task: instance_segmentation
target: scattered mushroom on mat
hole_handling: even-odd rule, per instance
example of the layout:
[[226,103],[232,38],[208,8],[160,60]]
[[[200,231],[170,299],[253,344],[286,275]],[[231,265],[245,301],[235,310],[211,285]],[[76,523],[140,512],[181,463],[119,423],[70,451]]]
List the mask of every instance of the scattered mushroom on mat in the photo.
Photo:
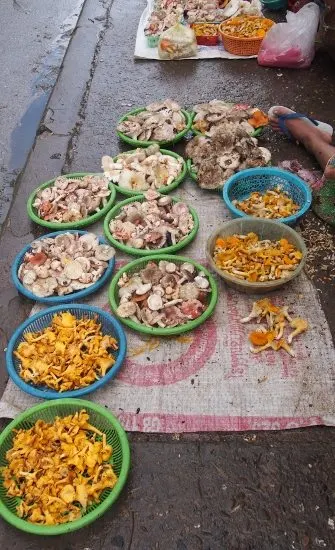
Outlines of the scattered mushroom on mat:
[[[289,315],[287,306],[280,307],[275,305],[268,299],[262,299],[253,303],[252,311],[249,315],[241,320],[242,323],[247,323],[254,320],[259,324],[262,322],[265,323],[249,334],[249,339],[252,345],[249,350],[253,353],[258,353],[267,349],[271,349],[275,351],[283,349],[293,357],[295,357],[295,353],[290,346],[294,338],[309,328],[308,322],[304,319],[300,318],[293,318]],[[294,329],[285,340],[284,333],[287,325]]]

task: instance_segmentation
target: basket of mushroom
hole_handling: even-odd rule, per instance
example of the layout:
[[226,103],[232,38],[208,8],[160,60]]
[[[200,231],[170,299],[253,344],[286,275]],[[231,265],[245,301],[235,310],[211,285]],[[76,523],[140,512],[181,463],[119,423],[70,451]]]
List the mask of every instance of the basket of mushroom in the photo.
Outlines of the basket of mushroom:
[[66,231],[47,234],[24,247],[14,260],[12,267],[12,279],[17,289],[25,296],[36,301],[55,304],[73,301],[86,296],[98,290],[111,276],[114,268],[115,260],[115,250],[100,237],[84,231]]
[[183,110],[177,102],[167,98],[166,100],[152,103],[144,107],[132,110],[124,115],[119,121],[117,127],[117,133],[120,139],[133,146],[138,147],[144,147],[156,143],[162,146],[174,144],[182,139],[190,129],[192,122],[191,116],[187,111]]
[[271,161],[271,154],[269,150],[263,147],[259,147],[257,139],[251,136],[242,124],[233,122],[224,122],[218,126],[212,127],[210,135],[197,135],[187,144],[185,152],[188,159],[188,166],[190,175],[198,184],[200,188],[211,190],[221,189],[229,178],[239,171],[249,168],[266,166]]
[[199,221],[196,211],[185,203],[167,195],[161,195],[153,190],[149,190],[143,196],[127,199],[117,204],[107,215],[104,222],[104,231],[107,238],[114,246],[129,254],[137,256],[146,256],[151,254],[172,253],[188,245],[196,236],[199,226]]
[[206,320],[213,312],[217,301],[218,295],[216,283],[207,269],[193,260],[183,257],[163,254],[159,256],[149,256],[144,259],[138,259],[123,267],[113,278],[109,291],[109,297],[112,309],[124,324],[137,331],[149,334],[167,336],[179,334],[194,329]]
[[133,150],[120,154],[114,158],[107,156],[102,157],[102,166],[105,176],[115,184],[115,188],[122,194],[129,196],[139,195],[144,193],[147,189],[153,189],[165,194],[170,192],[176,188],[183,180],[187,173],[187,168],[186,163],[181,156],[171,151],[160,149],[156,143],[146,148]]
[[34,190],[28,198],[27,207],[28,215],[34,222],[51,229],[73,229],[83,227],[94,223],[106,214],[113,205],[116,195],[116,189],[106,176],[101,174],[74,173],[60,176],[42,184]]
[[298,233],[287,225],[271,220],[248,217],[223,223],[209,238],[207,242],[207,257],[211,266],[228,285],[242,292],[254,294],[264,293],[277,289],[292,280],[300,274],[306,261],[307,251],[304,241]]

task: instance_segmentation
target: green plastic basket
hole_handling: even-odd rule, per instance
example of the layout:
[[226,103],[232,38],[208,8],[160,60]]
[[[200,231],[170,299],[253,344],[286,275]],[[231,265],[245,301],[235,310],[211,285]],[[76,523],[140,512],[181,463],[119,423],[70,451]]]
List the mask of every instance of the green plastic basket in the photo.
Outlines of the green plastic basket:
[[[190,114],[192,121],[191,129],[193,134],[198,135],[206,135],[206,133],[203,133],[193,127],[193,122],[196,115],[196,113],[195,112],[191,112]],[[255,138],[259,137],[262,133],[264,129],[264,126],[262,126],[254,130],[255,131],[250,134],[251,137],[255,137]]]
[[216,283],[213,277],[207,269],[192,259],[180,256],[176,256],[169,254],[161,254],[159,255],[152,255],[139,259],[135,260],[121,268],[113,278],[109,290],[109,298],[112,310],[115,314],[119,303],[118,292],[118,282],[123,273],[134,273],[144,268],[149,261],[153,261],[157,262],[164,260],[178,264],[186,262],[193,264],[198,271],[203,271],[206,275],[209,281],[211,290],[210,297],[207,308],[201,316],[182,325],[173,328],[149,327],[143,324],[137,323],[129,319],[120,318],[118,319],[130,328],[136,331],[154,336],[175,336],[194,329],[208,319],[213,312],[218,299],[218,291]]
[[[168,194],[181,184],[187,174],[188,169],[185,160],[181,156],[174,152],[164,149],[160,149],[160,153],[171,156],[177,159],[181,159],[183,161],[182,170],[180,174],[170,185],[164,186],[156,190],[161,194]],[[126,189],[119,187],[117,183],[114,183],[115,188],[119,193],[129,197],[136,197],[143,196],[143,193],[131,190]],[[119,155],[115,157],[114,156],[113,161],[116,162]],[[128,151],[129,154],[133,153],[133,151]]]
[[90,416],[90,423],[105,433],[107,437],[107,443],[113,447],[111,462],[118,477],[118,481],[113,489],[107,489],[102,493],[100,502],[90,506],[81,518],[72,522],[59,525],[49,526],[38,525],[19,518],[16,513],[16,507],[21,499],[6,496],[6,490],[3,486],[3,479],[0,474],[0,514],[8,523],[21,530],[32,534],[44,536],[65,534],[79,529],[88,525],[100,517],[114,504],[125,484],[130,466],[130,453],[127,435],[116,418],[105,408],[88,401],[73,398],[50,401],[30,408],[14,419],[3,431],[0,436],[0,467],[6,466],[7,462],[5,457],[6,453],[12,446],[14,431],[21,428],[30,429],[36,421],[41,419],[47,422],[52,422],[56,416],[66,416],[85,409]]
[[[114,185],[110,182],[109,187],[111,193],[106,205],[97,212],[80,220],[72,222],[52,222],[44,220],[37,215],[37,209],[33,205],[37,193],[41,190],[52,186],[57,178],[45,182],[35,189],[30,195],[27,202],[27,212],[32,221],[42,226],[55,230],[76,229],[90,225],[98,220],[105,215],[112,206],[115,200],[116,192]],[[64,177],[79,179],[89,175],[102,176],[104,174],[88,173],[72,173],[64,175]]]
[[[109,228],[110,221],[118,215],[123,207],[133,202],[145,202],[145,197],[143,196],[127,199],[114,206],[108,213],[104,221],[104,233],[106,237],[113,245],[115,247],[130,255],[139,256],[157,255],[164,253],[173,253],[185,247],[194,240],[199,228],[199,219],[195,210],[189,206],[189,209],[194,221],[194,226],[192,230],[184,239],[177,243],[177,244],[155,250],[136,249],[126,245],[114,238]],[[179,199],[173,198],[174,203],[180,202]]]
[[[180,132],[171,140],[163,141],[142,141],[128,137],[124,133],[117,131],[118,137],[127,143],[135,147],[145,147],[157,143],[162,146],[167,145],[171,145],[176,143],[180,141],[187,133],[191,129],[192,123],[192,119],[191,114],[187,111],[182,109],[181,111],[185,118],[186,123],[186,127]],[[142,107],[133,110],[125,114],[118,122],[118,124],[128,119],[129,116],[134,115],[146,110],[146,108]]]
[[191,178],[196,182],[197,182],[197,174],[192,168],[193,164],[191,159],[187,159],[186,163],[188,172]]

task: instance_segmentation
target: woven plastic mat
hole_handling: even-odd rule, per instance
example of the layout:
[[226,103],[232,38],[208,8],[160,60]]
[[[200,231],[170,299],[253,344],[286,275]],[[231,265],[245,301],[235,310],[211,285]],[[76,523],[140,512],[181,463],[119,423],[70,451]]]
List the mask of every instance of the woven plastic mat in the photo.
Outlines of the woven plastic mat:
[[[275,430],[323,424],[335,425],[334,404],[335,356],[331,335],[314,287],[304,274],[283,289],[270,296],[277,305],[288,305],[294,315],[306,318],[310,325],[310,330],[293,341],[296,358],[291,357],[284,351],[268,351],[255,355],[249,352],[248,334],[254,325],[244,325],[239,322],[251,309],[254,298],[230,289],[219,279],[219,301],[213,316],[195,331],[173,339],[151,338],[127,330],[128,356],[117,377],[105,387],[91,395],[90,399],[109,408],[129,431],[154,432],[232,431],[243,430]],[[187,180],[175,194],[196,208],[200,219],[200,231],[194,242],[182,252],[201,263],[205,263],[205,246],[208,236],[217,225],[229,217],[218,194],[203,192],[192,182]],[[12,417],[37,401],[19,390],[9,381],[0,404],[0,417]],[[89,298],[88,302],[110,310],[106,288]],[[125,258],[117,252],[118,265],[124,265]],[[102,233],[102,227],[98,224],[93,230]]]

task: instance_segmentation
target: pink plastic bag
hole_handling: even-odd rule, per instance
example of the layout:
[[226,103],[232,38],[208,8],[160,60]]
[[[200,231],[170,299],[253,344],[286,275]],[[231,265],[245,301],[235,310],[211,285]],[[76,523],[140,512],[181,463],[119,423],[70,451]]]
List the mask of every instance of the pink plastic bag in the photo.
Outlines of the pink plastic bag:
[[315,54],[315,49],[314,45],[318,27],[320,15],[319,7],[315,3],[310,3],[301,8],[296,14],[288,11],[286,16],[287,22],[275,25],[270,29],[262,43],[258,56],[258,64],[265,66],[287,68],[306,68],[310,66]]

